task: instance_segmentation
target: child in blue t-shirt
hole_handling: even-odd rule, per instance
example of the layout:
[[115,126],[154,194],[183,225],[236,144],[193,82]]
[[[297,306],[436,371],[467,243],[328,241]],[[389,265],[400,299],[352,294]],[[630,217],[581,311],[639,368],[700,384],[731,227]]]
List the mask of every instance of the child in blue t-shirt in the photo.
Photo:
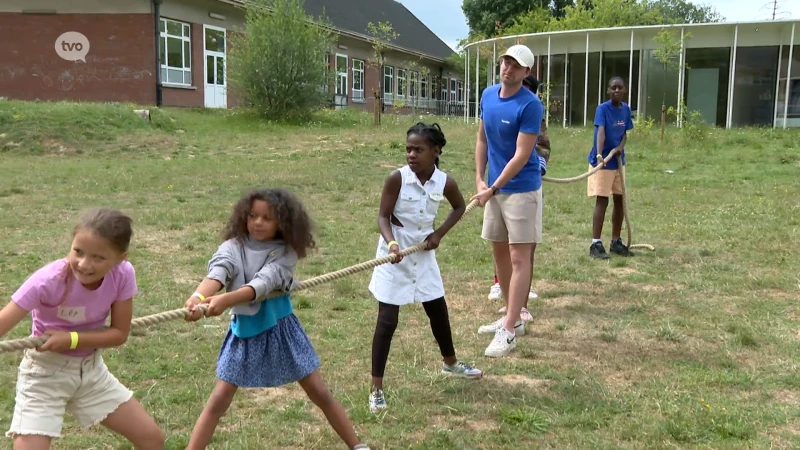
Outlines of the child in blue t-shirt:
[[[610,194],[615,198],[612,215],[612,237],[610,251],[621,256],[634,256],[623,243],[620,236],[624,217],[621,176],[618,169],[618,161],[615,156],[600,170],[587,179],[587,196],[597,198],[593,215],[593,227],[592,243],[589,250],[590,258],[609,259],[601,240],[602,230]],[[593,146],[587,158],[591,167],[595,167],[600,159],[604,159],[614,149],[620,149],[621,162],[625,166],[625,155],[624,150],[627,140],[627,131],[633,128],[631,111],[628,105],[622,101],[626,92],[624,80],[620,77],[612,77],[608,84],[607,93],[611,99],[597,106],[594,122],[595,128]],[[601,154],[597,155],[600,148]]]

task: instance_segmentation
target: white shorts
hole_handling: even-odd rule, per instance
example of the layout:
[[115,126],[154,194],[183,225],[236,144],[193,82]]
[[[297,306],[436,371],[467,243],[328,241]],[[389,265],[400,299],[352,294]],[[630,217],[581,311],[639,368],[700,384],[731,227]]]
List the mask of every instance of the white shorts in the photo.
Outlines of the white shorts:
[[133,393],[119,382],[109,371],[103,360],[100,349],[86,357],[67,356],[54,352],[40,352],[29,348],[20,364],[16,388],[15,408],[10,428],[6,434],[9,438],[18,435],[40,435],[56,438],[61,437],[64,412],[69,411],[85,429],[102,422],[121,405],[132,398]]

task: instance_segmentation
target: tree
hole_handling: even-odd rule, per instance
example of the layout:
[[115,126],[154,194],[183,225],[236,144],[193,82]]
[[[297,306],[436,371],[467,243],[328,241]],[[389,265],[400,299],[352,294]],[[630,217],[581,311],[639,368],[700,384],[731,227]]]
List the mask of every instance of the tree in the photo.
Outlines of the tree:
[[656,10],[666,18],[665,23],[672,23],[676,24],[683,23],[701,23],[720,22],[724,18],[717,12],[713,6],[697,5],[685,0],[656,0],[649,2],[651,7]]
[[375,23],[369,22],[367,25],[368,38],[373,48],[373,57],[370,62],[377,66],[378,74],[378,95],[381,95],[381,105],[376,104],[376,126],[380,124],[380,112],[382,112],[383,100],[382,94],[383,92],[383,72],[386,48],[400,35],[394,31],[390,22],[383,22]]
[[502,35],[513,35],[540,32],[600,28],[705,22],[720,21],[721,17],[711,6],[697,6],[685,0],[578,0],[577,2],[564,6],[562,15],[556,15],[545,9],[537,9],[531,10],[517,17],[510,26],[502,30]]
[[[662,64],[663,68],[663,85],[666,86],[666,78],[668,69],[682,70],[685,66],[685,62],[681,64],[680,57],[684,44],[685,40],[691,37],[690,33],[684,33],[683,38],[684,42],[682,42],[676,30],[664,28],[652,39],[660,45],[653,53]],[[661,131],[661,139],[663,142],[666,120],[666,91],[662,94]]]
[[516,18],[533,10],[543,10],[552,15],[562,16],[564,6],[572,4],[574,0],[558,0],[554,2],[550,0],[463,0],[462,8],[470,29],[470,35],[478,34],[489,37],[500,35],[502,29],[513,24]]
[[300,0],[251,0],[246,10],[246,33],[232,34],[228,63],[228,80],[231,87],[246,102],[253,106],[265,117],[278,120],[307,118],[311,112],[328,102],[328,88],[330,80],[325,58],[333,44],[334,37],[326,23],[321,19],[313,19],[305,13]]

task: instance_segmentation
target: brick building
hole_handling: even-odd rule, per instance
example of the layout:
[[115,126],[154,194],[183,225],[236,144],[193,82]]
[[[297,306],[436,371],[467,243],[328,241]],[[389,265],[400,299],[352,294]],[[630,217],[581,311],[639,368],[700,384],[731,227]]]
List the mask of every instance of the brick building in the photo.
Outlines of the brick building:
[[[59,100],[135,103],[145,105],[200,107],[229,107],[237,104],[227,91],[225,70],[227,38],[231,33],[244,30],[246,0],[85,0],[70,2],[59,0],[4,0],[0,5],[0,35],[13,37],[0,40],[0,96],[13,99],[50,101]],[[464,89],[462,78],[445,64],[445,59],[454,52],[401,4],[393,0],[304,0],[306,12],[315,17],[325,14],[337,33],[337,41],[329,56],[329,68],[337,74],[331,98],[336,107],[373,108],[373,90],[381,90],[385,108],[401,106],[425,109],[441,114],[462,114]],[[390,22],[399,36],[388,48],[383,69],[369,62],[374,52],[367,38],[367,23]],[[70,61],[59,56],[59,39],[65,32],[78,32],[86,37],[89,48],[82,61]],[[81,48],[78,44],[61,42],[61,50]]]

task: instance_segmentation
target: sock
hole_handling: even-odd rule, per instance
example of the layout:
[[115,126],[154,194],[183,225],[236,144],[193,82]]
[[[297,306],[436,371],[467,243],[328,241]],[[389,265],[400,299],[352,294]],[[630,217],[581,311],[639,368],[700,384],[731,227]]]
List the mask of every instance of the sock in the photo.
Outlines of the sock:
[[498,277],[497,279],[497,275],[495,275],[494,278],[494,284],[498,284],[499,282]]
[[592,244],[594,244],[598,242],[601,242],[601,239],[592,239]]

